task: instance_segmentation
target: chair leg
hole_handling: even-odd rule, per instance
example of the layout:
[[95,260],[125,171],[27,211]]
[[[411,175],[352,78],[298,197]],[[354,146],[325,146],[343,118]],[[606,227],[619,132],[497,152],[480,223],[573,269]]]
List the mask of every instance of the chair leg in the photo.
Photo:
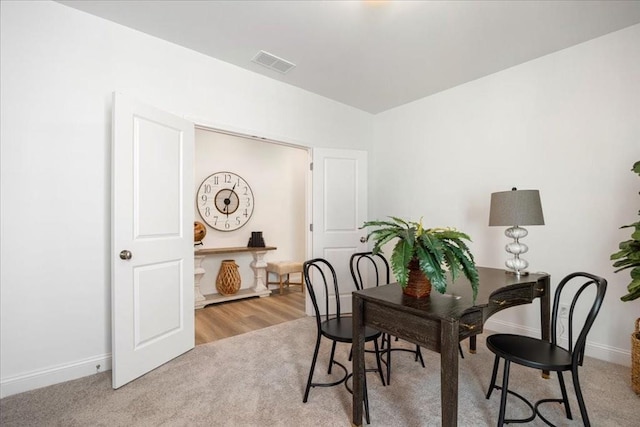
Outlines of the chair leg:
[[566,415],[568,419],[573,419],[570,407],[566,390],[565,382],[561,371],[558,371],[558,378],[562,395],[562,399],[565,407]]
[[499,363],[499,358],[496,354],[494,361],[494,365],[491,379],[489,388],[486,395],[486,399],[489,399],[495,387],[495,385]]
[[421,363],[422,367],[425,368],[425,365],[421,351],[421,348],[418,346],[416,346],[417,360],[418,358]]
[[313,375],[315,367],[317,360],[320,344],[321,337],[318,333],[313,357],[312,362],[310,369],[307,383],[303,399],[303,403],[307,402],[312,382]]
[[374,344],[376,359],[378,370],[378,372],[380,376],[382,384],[384,387],[386,385],[385,382],[384,376],[382,370],[380,356],[380,352],[377,339],[375,341],[374,339]]
[[381,338],[381,344],[380,349],[381,353],[382,353],[386,354],[387,358],[383,360],[385,360],[386,371],[387,379],[387,383],[388,385],[388,380],[390,373],[390,365],[388,362],[388,357],[390,353],[390,342],[390,338],[389,334],[385,333],[382,333]]
[[391,365],[391,353],[392,355],[391,346],[391,338],[390,334],[387,334],[387,349],[386,354],[387,352],[387,357],[386,362],[387,360],[387,367],[386,365],[387,371],[387,385],[390,385]]
[[464,354],[461,346],[459,343],[459,353],[462,359],[464,359]]
[[590,427],[590,423],[580,386],[578,375],[577,367],[572,368],[572,375],[574,387],[580,410],[583,423],[584,427]]
[[328,370],[328,374],[331,374],[332,368],[334,362],[334,358],[336,346],[336,341],[333,341],[332,343],[332,347],[330,357]]
[[[387,357],[386,359],[387,381],[387,385],[390,385],[391,365],[391,355],[392,351],[391,346],[391,336],[388,334],[383,334],[383,347],[382,345],[383,350],[386,350]],[[414,353],[414,361],[419,361],[424,369],[425,365],[420,346],[416,345]],[[386,338],[386,349],[384,343]],[[396,342],[398,339],[396,336]]]
[[510,367],[510,361],[505,359],[504,366],[503,379],[502,386],[501,401],[499,415],[498,423],[498,427],[502,427],[504,425],[507,396],[508,384],[509,371]]
[[283,279],[282,281],[283,276],[281,275],[279,275],[279,292],[282,296],[283,292]]

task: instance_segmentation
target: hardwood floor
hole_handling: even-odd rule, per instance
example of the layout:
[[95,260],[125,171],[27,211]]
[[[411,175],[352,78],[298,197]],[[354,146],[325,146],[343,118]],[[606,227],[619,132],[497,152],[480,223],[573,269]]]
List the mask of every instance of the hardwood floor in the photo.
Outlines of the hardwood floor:
[[258,297],[215,304],[210,305],[204,308],[195,311],[195,343],[198,345],[233,336],[285,322],[301,318],[306,316],[304,309],[305,301],[303,293],[296,287],[286,288],[281,296],[278,290],[272,291],[271,296],[262,298]]

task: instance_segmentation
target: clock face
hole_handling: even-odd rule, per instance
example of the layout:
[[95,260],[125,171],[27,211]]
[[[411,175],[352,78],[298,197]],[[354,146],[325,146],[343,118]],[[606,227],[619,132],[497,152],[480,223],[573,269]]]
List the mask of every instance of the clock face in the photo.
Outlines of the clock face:
[[240,176],[231,172],[219,172],[211,175],[202,182],[197,193],[197,205],[200,216],[212,228],[222,231],[234,231],[245,225],[251,217],[254,209],[254,199],[252,191],[248,183]]

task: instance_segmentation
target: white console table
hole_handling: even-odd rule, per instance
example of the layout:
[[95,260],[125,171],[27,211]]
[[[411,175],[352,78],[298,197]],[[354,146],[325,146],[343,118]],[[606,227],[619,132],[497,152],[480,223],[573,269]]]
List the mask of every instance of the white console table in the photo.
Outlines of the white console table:
[[[266,286],[266,270],[267,264],[264,260],[264,256],[267,251],[276,250],[277,247],[267,246],[269,247],[237,247],[215,248],[208,248],[198,249],[194,251],[194,259],[195,263],[194,276],[195,291],[194,289],[195,305],[196,309],[202,308],[207,305],[227,301],[258,296],[261,297],[269,296],[270,292]],[[221,255],[235,253],[243,253],[248,251],[253,255],[253,260],[250,265],[254,272],[254,287],[247,289],[240,289],[237,293],[232,295],[210,294],[203,295],[200,288],[200,281],[207,271],[201,266],[202,262],[207,255]]]

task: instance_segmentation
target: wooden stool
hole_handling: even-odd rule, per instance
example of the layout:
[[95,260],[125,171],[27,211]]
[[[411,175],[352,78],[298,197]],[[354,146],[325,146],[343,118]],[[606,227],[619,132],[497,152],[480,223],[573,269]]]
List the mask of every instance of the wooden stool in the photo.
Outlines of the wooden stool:
[[[279,285],[280,293],[281,295],[283,292],[283,285],[299,285],[304,294],[304,284],[302,275],[303,271],[303,263],[294,261],[278,261],[276,262],[268,262],[266,267],[267,277],[267,287],[270,285]],[[300,282],[291,282],[289,275],[292,273],[300,273]],[[269,281],[269,275],[271,273],[278,275],[278,281]],[[285,275],[287,279],[283,279]]]

